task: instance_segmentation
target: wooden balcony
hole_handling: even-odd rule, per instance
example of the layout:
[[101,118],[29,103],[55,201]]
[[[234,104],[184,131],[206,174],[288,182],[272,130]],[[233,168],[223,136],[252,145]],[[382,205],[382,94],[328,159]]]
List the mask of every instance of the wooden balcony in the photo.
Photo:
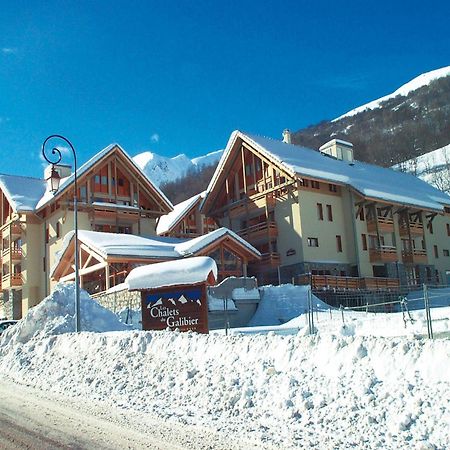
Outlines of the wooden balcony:
[[394,220],[389,217],[385,217],[379,216],[375,219],[367,219],[367,229],[369,233],[376,233],[378,227],[379,232],[385,232],[387,233],[394,232]]
[[408,229],[408,224],[404,223],[400,223],[399,230],[400,236],[405,237],[409,237],[409,233],[410,233],[412,237],[419,237],[423,236],[424,232],[423,224],[420,222],[410,222],[409,225],[409,232]]
[[428,263],[428,259],[426,250],[420,249],[415,249],[411,250],[406,250],[402,251],[402,259],[405,264],[426,264]]
[[22,232],[22,229],[19,223],[13,223],[3,228],[2,233],[2,238],[5,239],[9,237],[11,232],[12,237],[17,237],[21,236]]
[[9,248],[5,248],[7,249],[2,250],[1,255],[3,260],[9,259],[10,258],[13,260],[18,261],[16,260],[21,260],[22,256],[22,249],[20,248],[13,248],[12,247],[11,252]]
[[259,268],[278,267],[280,264],[280,257],[279,253],[273,252],[269,253],[263,253],[260,260],[253,263]]
[[397,261],[397,250],[395,247],[387,246],[382,246],[379,248],[375,248],[369,249],[369,258],[370,262],[375,263],[386,263],[393,262]]
[[23,283],[22,276],[21,274],[6,274],[8,275],[3,275],[2,280],[2,289],[7,289],[21,287]]
[[230,217],[234,218],[242,216],[246,216],[247,214],[254,213],[257,211],[261,211],[262,214],[265,210],[266,201],[267,201],[267,206],[269,211],[273,210],[276,205],[276,200],[274,196],[268,195],[266,200],[266,196],[256,198],[254,199],[250,198],[246,200],[244,199],[236,202],[230,205],[230,209],[229,213]]
[[322,289],[345,290],[362,290],[395,289],[399,287],[399,280],[396,278],[368,277],[361,278],[357,277],[349,277],[325,275],[311,275],[311,283],[313,289]]
[[264,240],[269,240],[278,236],[278,231],[277,227],[276,222],[262,222],[237,231],[240,236],[250,242],[254,242]]

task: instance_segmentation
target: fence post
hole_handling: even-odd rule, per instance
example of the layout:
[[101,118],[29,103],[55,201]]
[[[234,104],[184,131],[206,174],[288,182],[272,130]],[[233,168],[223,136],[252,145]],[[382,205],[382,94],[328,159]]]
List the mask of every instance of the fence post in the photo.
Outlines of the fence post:
[[344,329],[345,327],[344,312],[344,308],[342,304],[341,303],[340,308],[342,319]]
[[432,323],[431,316],[430,306],[429,301],[428,288],[426,284],[423,284],[424,303],[425,305],[426,314],[427,326],[428,338],[433,339]]
[[309,286],[308,291],[308,295],[307,300],[308,300],[309,320],[309,334],[314,334],[314,317],[313,313],[314,313],[313,307],[312,296],[311,286]]

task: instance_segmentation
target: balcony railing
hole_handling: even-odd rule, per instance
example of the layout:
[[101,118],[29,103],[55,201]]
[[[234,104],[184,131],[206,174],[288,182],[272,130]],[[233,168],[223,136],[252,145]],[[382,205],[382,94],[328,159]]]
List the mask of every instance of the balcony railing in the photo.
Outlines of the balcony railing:
[[237,232],[240,236],[249,241],[253,242],[262,238],[273,238],[277,237],[278,233],[276,222],[262,222],[242,229]]
[[20,248],[13,248],[12,247],[11,252],[9,248],[5,248],[7,249],[3,249],[1,253],[3,259],[5,259],[9,257],[9,256],[14,260],[20,260],[22,257],[22,249]]
[[274,209],[276,205],[276,200],[274,196],[268,195],[266,200],[265,196],[254,199],[249,198],[246,203],[245,199],[234,203],[229,207],[231,208],[229,214],[232,218],[247,214],[248,213],[253,213],[258,210],[264,211],[267,200],[267,207],[269,211]]
[[303,284],[307,284],[311,283],[312,289],[349,290],[367,290],[390,289],[395,289],[399,287],[399,279],[395,278],[375,277],[365,277],[361,278],[357,277],[333,276],[329,275],[307,275],[309,274],[294,278],[295,283]]
[[393,232],[394,230],[394,222],[393,218],[387,217],[379,216],[375,219],[367,219],[367,228],[368,232],[375,233],[377,232],[377,227],[379,232]]
[[260,260],[254,263],[260,267],[265,266],[276,267],[280,265],[280,257],[279,253],[275,252],[270,252],[272,253],[263,253]]
[[19,274],[9,274],[3,275],[2,280],[2,289],[6,289],[16,287],[21,287],[23,283],[22,276],[19,272]]
[[397,261],[397,248],[390,246],[382,246],[378,248],[373,248],[369,249],[369,258],[370,262],[379,262],[384,263],[393,262]]
[[403,250],[402,253],[402,259],[404,263],[409,264],[426,264],[428,261],[427,253],[426,250],[420,249],[412,249],[410,250]]
[[3,228],[2,233],[2,238],[8,238],[11,231],[11,235],[16,236],[20,236],[22,232],[22,229],[19,223],[13,223]]
[[413,236],[423,236],[424,230],[423,224],[419,222],[410,222],[409,225],[409,232],[408,230],[408,224],[404,223],[400,223],[399,231],[401,236],[403,237],[405,236],[409,236],[409,233]]

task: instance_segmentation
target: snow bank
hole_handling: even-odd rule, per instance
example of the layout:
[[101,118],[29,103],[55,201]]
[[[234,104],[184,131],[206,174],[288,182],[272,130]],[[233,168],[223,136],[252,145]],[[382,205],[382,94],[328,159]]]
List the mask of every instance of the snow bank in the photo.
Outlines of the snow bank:
[[[64,333],[70,333],[75,331],[75,289],[74,284],[58,284],[52,294],[36,306],[29,310],[25,317],[1,335],[0,340],[0,353],[4,351],[4,347],[9,344],[18,343],[24,344],[34,338],[43,338]],[[114,313],[106,309],[90,298],[88,293],[81,289],[80,294],[81,326],[81,330],[95,332],[118,331],[130,329],[121,322]]]
[[[261,299],[257,311],[248,324],[251,328],[252,326],[279,325],[285,323],[298,316],[305,314],[308,309],[307,305],[308,299],[308,286],[296,286],[289,284],[278,286],[265,286],[261,288]],[[330,306],[325,303],[314,295],[312,296],[314,309],[325,310],[329,310]]]
[[0,372],[18,382],[24,382],[38,388],[76,397],[79,402],[84,398],[110,402],[119,407],[147,412],[163,421],[167,420],[210,427],[230,435],[251,438],[261,443],[261,449],[274,444],[281,448],[381,448],[385,449],[414,448],[446,448],[448,440],[450,384],[448,340],[401,339],[326,335],[313,337],[264,335],[243,336],[199,335],[193,333],[135,332],[99,334],[86,333],[34,338],[20,346],[11,347],[0,359]]
[[131,271],[125,280],[125,284],[127,285],[129,290],[152,289],[168,286],[197,284],[206,281],[211,273],[217,280],[217,267],[216,262],[212,258],[205,256],[200,256],[196,257],[186,258],[179,260],[169,261],[138,267]]

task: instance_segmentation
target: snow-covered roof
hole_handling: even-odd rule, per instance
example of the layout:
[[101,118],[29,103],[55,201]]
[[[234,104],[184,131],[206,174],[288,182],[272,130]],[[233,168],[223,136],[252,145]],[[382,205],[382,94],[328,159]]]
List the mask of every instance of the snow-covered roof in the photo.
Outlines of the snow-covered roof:
[[167,214],[160,217],[158,223],[156,230],[157,234],[160,235],[171,231],[195,205],[198,201],[206,195],[206,190],[203,193],[197,194],[182,202],[175,205],[173,211]]
[[302,176],[350,186],[363,196],[373,199],[411,206],[439,211],[443,211],[443,205],[450,205],[450,197],[430,185],[411,175],[394,171],[394,170],[357,161],[349,162],[336,159],[315,150],[263,137],[243,133],[238,130],[232,133],[225,152],[207,189],[207,193],[211,192],[237,139],[242,138],[268,158],[282,165],[287,172],[293,176]]
[[209,233],[186,241],[177,245],[176,250],[179,254],[184,256],[194,254],[200,251],[211,244],[225,236],[231,237],[243,246],[250,252],[258,256],[261,255],[259,251],[249,243],[231,230],[224,227],[222,227]]
[[14,211],[21,212],[34,211],[39,201],[46,192],[46,181],[42,179],[12,175],[0,174],[0,187]]
[[[108,155],[108,154],[118,148],[123,154],[136,169],[152,185],[155,190],[172,210],[173,206],[170,201],[165,195],[151,180],[141,169],[136,163],[119,144],[113,143],[104,148],[77,169],[77,176],[80,177],[99,161]],[[61,182],[60,186],[56,194],[53,195],[48,193],[40,199],[35,209],[40,209],[50,202],[55,196],[59,195],[71,185],[74,181],[74,172],[68,177],[64,178]]]
[[[121,234],[81,230],[78,231],[78,237],[79,241],[87,245],[105,259],[112,257],[125,257],[139,259],[157,260],[166,259],[177,259],[191,256],[200,252],[209,245],[225,236],[229,236],[240,244],[257,257],[261,256],[259,251],[246,241],[232,231],[226,228],[221,228],[202,236],[192,239],[185,239],[155,236],[153,237],[145,237],[128,234]],[[50,271],[52,277],[61,259],[72,241],[74,234],[71,230],[64,238],[61,250],[56,255],[56,260]]]
[[148,265],[135,268],[130,272],[125,281],[129,290],[154,289],[167,286],[184,285],[192,285],[204,282],[207,280],[211,272],[217,280],[217,267],[216,263],[212,258],[205,256],[201,256],[172,261],[170,261]]

